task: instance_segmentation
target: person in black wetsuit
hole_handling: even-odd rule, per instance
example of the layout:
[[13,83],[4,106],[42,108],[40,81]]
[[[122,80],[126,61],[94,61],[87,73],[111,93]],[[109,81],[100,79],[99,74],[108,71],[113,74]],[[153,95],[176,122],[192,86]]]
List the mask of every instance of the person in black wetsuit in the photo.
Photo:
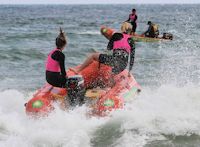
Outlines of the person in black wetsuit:
[[67,90],[67,96],[65,97],[66,105],[67,107],[69,103],[71,105],[69,106],[74,106],[78,104],[81,105],[84,103],[84,97],[85,93],[84,80],[82,77],[74,76],[68,77],[66,76],[65,65],[65,56],[62,52],[66,45],[67,45],[67,41],[64,33],[60,27],[60,33],[56,39],[56,48],[51,51],[48,55],[46,62],[46,79],[49,84],[55,87],[66,88]]
[[133,66],[134,60],[135,50],[135,46],[134,42],[131,38],[130,34],[132,30],[132,25],[131,27],[130,23],[124,22],[121,28],[122,33],[114,33],[107,46],[108,51],[109,50],[112,50],[113,52],[111,55],[107,54],[94,53],[89,56],[84,63],[80,66],[78,70],[74,69],[71,69],[75,72],[78,73],[83,69],[86,67],[94,60],[98,61],[100,63],[108,65],[112,67],[112,73],[114,74],[118,74],[124,70],[127,66],[129,57],[129,54],[131,59],[130,58],[129,72],[131,71]]
[[129,16],[128,20],[125,21],[131,23],[132,27],[132,31],[133,35],[135,34],[137,26],[137,18],[138,18],[136,13],[136,9],[132,9],[132,12],[133,13],[129,14]]
[[158,25],[153,23],[150,21],[148,21],[147,25],[149,25],[148,30],[142,34],[146,37],[157,38],[158,38],[159,34]]
[[66,84],[66,79],[65,62],[65,56],[62,52],[62,51],[65,47],[67,43],[67,41],[64,33],[60,27],[60,33],[56,39],[56,48],[51,51],[48,55],[46,62],[46,80],[49,84],[53,86],[58,87],[64,88]]

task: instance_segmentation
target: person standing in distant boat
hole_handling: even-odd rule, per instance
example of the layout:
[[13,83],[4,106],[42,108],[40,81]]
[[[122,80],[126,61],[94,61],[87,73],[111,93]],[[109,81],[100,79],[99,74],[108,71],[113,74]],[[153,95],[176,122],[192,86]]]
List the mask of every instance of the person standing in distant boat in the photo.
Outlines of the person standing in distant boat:
[[132,13],[128,15],[130,16],[129,17],[127,21],[125,21],[131,23],[132,27],[132,34],[134,35],[136,31],[137,25],[137,18],[138,18],[136,13],[136,9],[132,9]]

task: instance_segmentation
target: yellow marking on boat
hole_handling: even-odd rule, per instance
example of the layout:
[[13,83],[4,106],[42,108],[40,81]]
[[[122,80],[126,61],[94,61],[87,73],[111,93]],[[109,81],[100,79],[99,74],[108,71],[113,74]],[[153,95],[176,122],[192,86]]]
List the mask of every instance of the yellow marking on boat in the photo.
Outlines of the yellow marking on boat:
[[96,99],[94,98],[99,98],[101,93],[101,90],[90,89],[88,90],[87,90],[85,95],[86,97]]

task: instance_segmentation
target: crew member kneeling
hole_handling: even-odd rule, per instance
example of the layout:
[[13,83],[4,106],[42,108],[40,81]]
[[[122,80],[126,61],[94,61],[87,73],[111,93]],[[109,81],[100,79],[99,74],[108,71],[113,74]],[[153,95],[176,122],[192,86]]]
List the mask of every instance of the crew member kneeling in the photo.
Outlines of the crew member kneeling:
[[135,49],[135,45],[133,40],[132,40],[130,35],[132,31],[132,27],[130,23],[124,22],[121,28],[121,32],[123,33],[114,33],[108,44],[107,48],[108,50],[112,50],[112,54],[111,55],[107,54],[94,53],[90,55],[82,65],[77,69],[72,69],[77,73],[78,73],[83,69],[86,67],[94,60],[98,61],[100,63],[111,66],[112,68],[112,73],[114,74],[118,74],[124,70],[127,67],[128,63],[129,56],[130,54],[130,59],[129,74],[133,66],[134,61]]

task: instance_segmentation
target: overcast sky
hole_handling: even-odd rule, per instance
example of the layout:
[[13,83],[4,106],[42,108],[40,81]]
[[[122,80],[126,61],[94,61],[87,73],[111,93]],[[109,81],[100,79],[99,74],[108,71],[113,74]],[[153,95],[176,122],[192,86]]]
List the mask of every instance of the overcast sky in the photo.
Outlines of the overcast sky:
[[162,4],[169,3],[200,3],[200,0],[0,0],[0,4],[115,4],[119,3],[124,4],[131,3],[129,4],[152,3],[158,3]]

